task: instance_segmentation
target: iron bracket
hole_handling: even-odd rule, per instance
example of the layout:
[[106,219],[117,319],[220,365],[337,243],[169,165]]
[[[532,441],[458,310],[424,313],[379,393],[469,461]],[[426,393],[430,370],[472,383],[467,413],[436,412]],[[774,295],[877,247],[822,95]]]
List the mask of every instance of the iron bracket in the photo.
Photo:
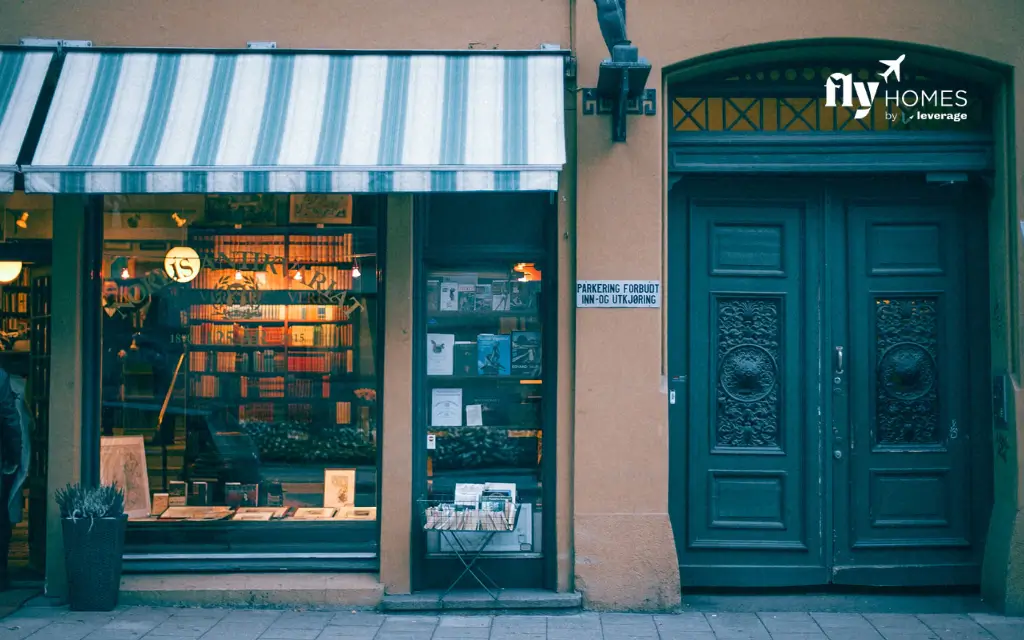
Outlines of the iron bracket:
[[621,93],[614,97],[601,96],[597,88],[583,88],[582,93],[582,114],[587,116],[598,115],[612,115],[613,141],[622,142],[626,140],[626,115],[634,115],[653,116],[657,115],[657,98],[656,89],[650,88],[644,89],[640,95],[634,98],[623,98]]

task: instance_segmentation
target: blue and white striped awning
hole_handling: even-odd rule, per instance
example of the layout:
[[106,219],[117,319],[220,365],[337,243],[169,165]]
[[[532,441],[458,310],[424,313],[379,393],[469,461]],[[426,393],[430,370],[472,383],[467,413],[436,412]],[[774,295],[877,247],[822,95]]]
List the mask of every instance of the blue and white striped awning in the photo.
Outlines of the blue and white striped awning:
[[557,190],[557,175],[565,161],[563,56],[541,53],[477,53],[438,55],[321,54],[273,52],[166,53],[168,52],[68,52],[32,164],[22,167],[28,193],[92,193],[385,192]]
[[28,51],[0,50],[0,193],[13,191],[18,158],[53,55],[52,51]]

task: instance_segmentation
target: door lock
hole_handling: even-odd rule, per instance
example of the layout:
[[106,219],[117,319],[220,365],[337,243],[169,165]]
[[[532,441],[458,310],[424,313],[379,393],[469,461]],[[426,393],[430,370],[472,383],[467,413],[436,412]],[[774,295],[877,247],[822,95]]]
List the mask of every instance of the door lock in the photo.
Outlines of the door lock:
[[841,460],[843,456],[843,455],[842,451],[837,449],[833,453],[834,458],[837,460]]

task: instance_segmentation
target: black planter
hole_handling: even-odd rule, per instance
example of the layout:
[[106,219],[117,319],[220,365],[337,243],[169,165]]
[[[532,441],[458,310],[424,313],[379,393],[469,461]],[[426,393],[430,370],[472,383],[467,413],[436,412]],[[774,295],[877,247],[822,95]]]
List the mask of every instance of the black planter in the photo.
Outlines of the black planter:
[[96,518],[62,519],[63,538],[68,586],[68,598],[70,609],[74,611],[110,611],[116,607],[120,588],[123,553],[127,519],[125,515],[118,518]]

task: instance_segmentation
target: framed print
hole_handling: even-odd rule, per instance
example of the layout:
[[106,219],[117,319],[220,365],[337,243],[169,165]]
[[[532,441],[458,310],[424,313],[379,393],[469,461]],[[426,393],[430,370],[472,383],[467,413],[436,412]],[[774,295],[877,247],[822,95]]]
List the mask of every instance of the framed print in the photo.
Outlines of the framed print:
[[334,515],[336,510],[333,508],[297,508],[292,518],[298,520],[325,520],[330,519]]
[[131,519],[150,516],[151,509],[148,474],[144,440],[142,436],[102,436],[101,441],[100,464],[100,483],[105,484],[114,484],[124,492],[125,512]]
[[186,520],[195,521],[222,520],[232,515],[232,510],[227,507],[216,506],[210,507],[189,507],[170,507],[160,515],[160,519],[169,520]]
[[207,195],[205,201],[205,209],[204,222],[213,225],[244,224],[251,225],[274,226],[277,222],[278,200],[277,196],[269,194],[231,194],[229,195]]
[[376,507],[345,507],[338,510],[337,514],[332,518],[335,520],[350,520],[371,521],[376,520],[377,515],[377,511]]
[[291,196],[290,203],[289,224],[352,224],[352,196],[347,194],[299,194]]
[[267,512],[237,512],[232,518],[233,521],[269,521],[273,518],[273,513]]
[[[255,514],[260,515],[268,515],[270,519],[279,519],[284,517],[288,511],[288,507],[241,507],[236,510],[236,517],[233,519],[242,519],[237,517],[239,515],[251,515]],[[247,518],[250,519],[257,519],[255,518]]]
[[337,508],[354,507],[356,483],[356,469],[325,469],[324,492],[324,507]]

